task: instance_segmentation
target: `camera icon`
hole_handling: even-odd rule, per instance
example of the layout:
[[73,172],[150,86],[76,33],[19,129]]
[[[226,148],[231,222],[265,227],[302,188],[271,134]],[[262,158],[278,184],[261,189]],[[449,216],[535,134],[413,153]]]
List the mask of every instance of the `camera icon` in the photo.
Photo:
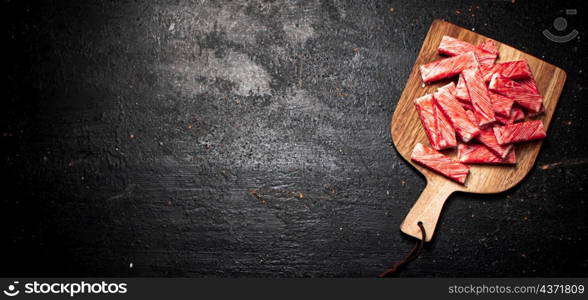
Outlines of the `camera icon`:
[[[579,33],[576,29],[573,30],[567,34],[563,35],[558,35],[553,33],[547,29],[543,30],[543,35],[548,39],[554,42],[559,43],[565,43],[570,41],[577,37]],[[558,17],[554,20],[553,25],[556,30],[561,32],[567,29],[568,24],[567,20],[563,17]],[[566,15],[577,15],[577,9],[566,9]]]

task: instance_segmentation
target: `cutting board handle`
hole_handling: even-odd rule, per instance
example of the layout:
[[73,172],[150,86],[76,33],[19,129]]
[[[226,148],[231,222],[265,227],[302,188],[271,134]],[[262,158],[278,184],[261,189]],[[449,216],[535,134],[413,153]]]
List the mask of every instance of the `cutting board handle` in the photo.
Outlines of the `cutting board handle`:
[[405,218],[400,227],[402,232],[419,239],[422,239],[422,234],[418,223],[422,222],[426,232],[426,242],[430,241],[435,231],[436,225],[445,202],[454,191],[450,186],[444,185],[442,181],[430,181],[425,188],[418,199]]

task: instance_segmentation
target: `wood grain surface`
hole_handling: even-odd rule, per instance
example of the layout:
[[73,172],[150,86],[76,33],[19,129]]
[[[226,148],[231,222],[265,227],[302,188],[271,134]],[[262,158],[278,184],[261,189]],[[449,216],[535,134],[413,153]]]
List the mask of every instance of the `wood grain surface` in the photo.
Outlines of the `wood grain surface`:
[[[412,100],[426,94],[434,92],[437,88],[449,82],[445,80],[424,86],[419,73],[419,66],[423,64],[442,58],[437,52],[437,47],[442,37],[446,35],[475,44],[479,44],[488,38],[482,35],[441,20],[435,20],[431,25],[395,110],[391,121],[391,135],[397,151],[420,172],[424,175],[427,181],[427,186],[401,225],[402,232],[420,239],[421,235],[417,222],[423,222],[427,234],[426,241],[430,241],[433,236],[436,225],[444,203],[449,196],[455,191],[484,194],[501,192],[513,187],[523,179],[532,167],[535,161],[542,144],[541,140],[516,145],[517,165],[512,167],[506,166],[472,165],[470,174],[464,186],[458,184],[410,161],[410,155],[415,144],[419,142],[429,146],[427,138]],[[546,129],[548,128],[564,85],[567,76],[565,71],[551,64],[509,46],[496,41],[499,48],[499,55],[498,62],[526,59],[534,75],[539,89],[544,99],[545,113],[534,118],[542,120]],[[456,150],[443,151],[450,156],[455,158]]]

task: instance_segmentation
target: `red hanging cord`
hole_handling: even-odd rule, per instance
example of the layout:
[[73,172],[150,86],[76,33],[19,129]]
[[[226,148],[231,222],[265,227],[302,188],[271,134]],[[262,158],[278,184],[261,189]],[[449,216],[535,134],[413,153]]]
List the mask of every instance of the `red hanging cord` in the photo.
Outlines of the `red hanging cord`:
[[380,278],[386,277],[395,273],[403,266],[407,264],[416,258],[420,253],[422,249],[426,239],[426,234],[425,229],[422,222],[419,221],[417,224],[421,231],[422,235],[422,239],[417,241],[415,245],[408,253],[403,259],[395,263],[389,268],[377,276]]

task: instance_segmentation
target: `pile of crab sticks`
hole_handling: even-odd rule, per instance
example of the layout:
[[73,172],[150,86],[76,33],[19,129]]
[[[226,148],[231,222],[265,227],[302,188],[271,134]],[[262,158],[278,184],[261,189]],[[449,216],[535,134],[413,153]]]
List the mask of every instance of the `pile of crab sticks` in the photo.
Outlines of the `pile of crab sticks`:
[[[427,84],[439,80],[457,77],[457,85],[452,82],[437,89],[435,93],[425,95],[413,100],[431,147],[419,143],[414,148],[411,156],[411,160],[464,185],[469,173],[468,164],[489,164],[516,165],[516,160],[514,144],[544,138],[546,133],[541,120],[526,120],[527,117],[535,117],[544,111],[543,100],[527,62],[522,60],[494,63],[500,54],[494,41],[488,40],[477,46],[445,35],[438,47],[438,53],[449,57],[419,66],[423,82]],[[457,161],[438,151],[457,148]]]

